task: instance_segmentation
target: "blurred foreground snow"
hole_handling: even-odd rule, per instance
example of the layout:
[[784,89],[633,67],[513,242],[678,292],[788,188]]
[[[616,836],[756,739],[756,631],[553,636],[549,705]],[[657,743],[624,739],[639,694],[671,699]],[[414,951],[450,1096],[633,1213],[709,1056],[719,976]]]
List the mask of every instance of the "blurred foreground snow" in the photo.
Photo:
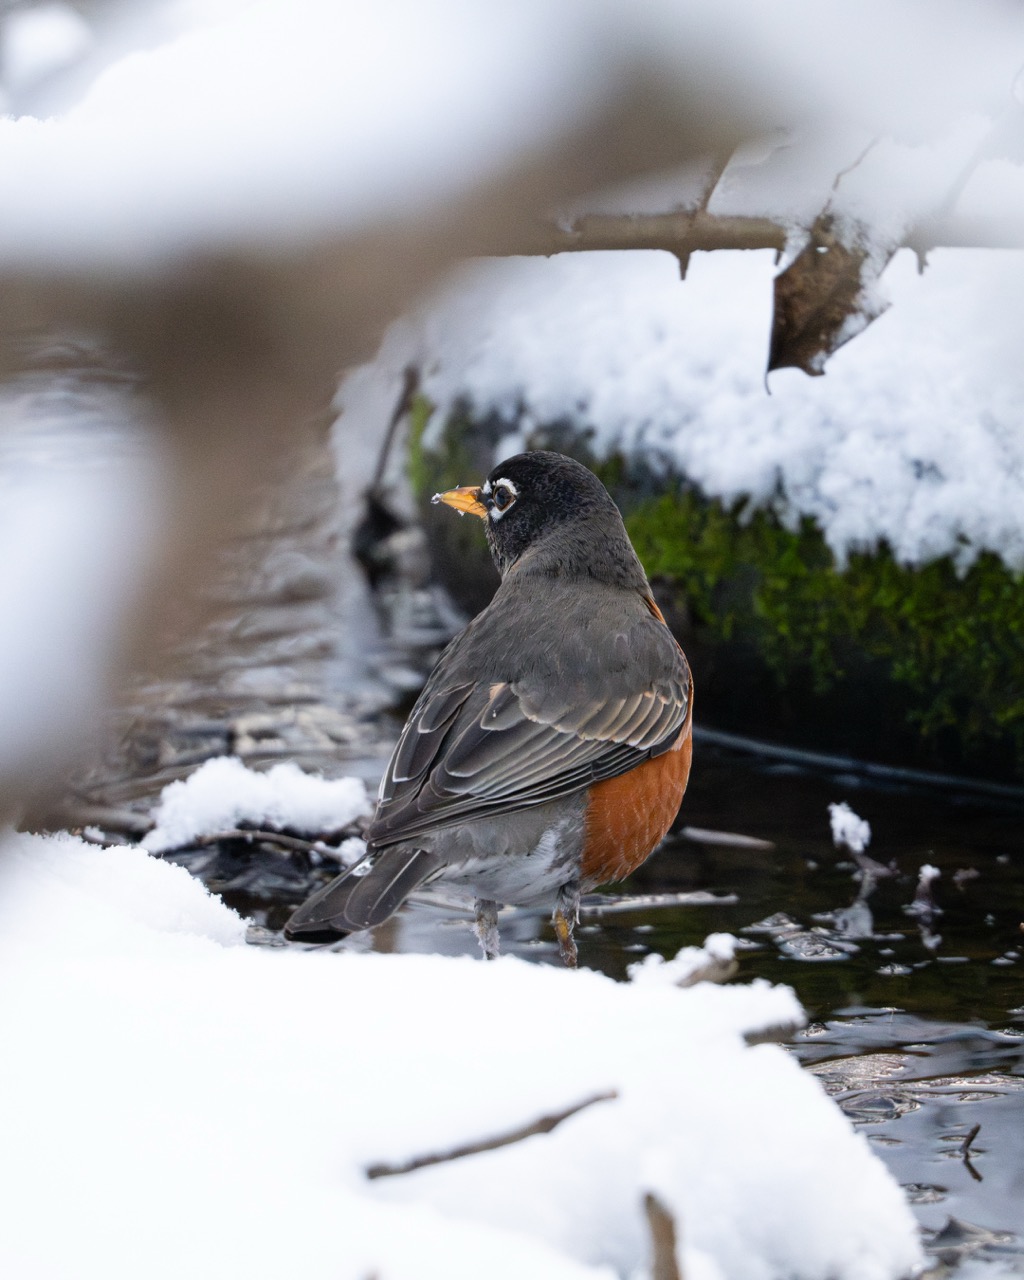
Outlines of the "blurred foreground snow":
[[[10,118],[0,120],[0,260],[37,265],[101,263],[109,270],[202,247],[352,230],[417,210],[429,216],[538,149],[586,124],[638,73],[684,104],[678,159],[711,154],[735,128],[750,137],[784,130],[791,136],[755,182],[756,208],[738,171],[716,195],[716,213],[774,217],[796,234],[826,205],[889,250],[922,219],[950,211],[974,172],[1011,226],[1021,207],[1021,182],[1005,176],[1006,135],[1020,131],[1014,85],[1024,45],[1024,23],[1013,5],[977,0],[971,7],[925,0],[823,7],[809,0],[764,5],[752,0],[705,0],[698,4],[504,0],[482,7],[463,0],[379,0],[374,6],[339,0],[152,0],[75,9],[53,0],[4,15],[2,77]],[[836,193],[837,173],[856,175]]]
[[[549,6],[530,0],[479,7],[461,0],[382,0],[373,6],[317,0],[220,0],[214,5],[151,3],[138,13],[123,7],[105,33],[110,53],[85,67],[57,113],[38,120],[28,113],[0,120],[0,259],[44,268],[87,262],[115,271],[143,260],[158,263],[201,246],[283,241],[365,228],[389,211],[403,214],[458,197],[527,150],[572,127],[604,97],[602,29],[576,0]],[[42,58],[16,58],[16,80]],[[55,45],[67,35],[53,28]]]
[[[0,1068],[1,1274],[36,1279],[103,1276],[104,1280],[318,1274],[347,1277],[579,1280],[651,1274],[642,1196],[655,1191],[676,1217],[687,1280],[898,1280],[922,1261],[914,1221],[895,1182],[816,1083],[777,1045],[747,1046],[745,1036],[803,1019],[790,990],[765,984],[679,988],[659,980],[620,985],[596,973],[428,956],[309,952],[244,946],[245,923],[182,870],[132,848],[87,846],[71,836],[8,835],[0,852],[0,964],[19,981],[0,985],[0,1012],[7,1045]],[[400,1176],[367,1181],[364,1169],[496,1136],[611,1089],[617,1097],[588,1106],[544,1136]]]
[[97,735],[108,691],[109,665],[133,620],[132,609],[153,566],[168,514],[158,477],[164,457],[131,381],[96,374],[83,352],[81,370],[27,373],[0,386],[0,628],[0,799],[13,776],[29,791],[47,782],[72,760],[83,735]]

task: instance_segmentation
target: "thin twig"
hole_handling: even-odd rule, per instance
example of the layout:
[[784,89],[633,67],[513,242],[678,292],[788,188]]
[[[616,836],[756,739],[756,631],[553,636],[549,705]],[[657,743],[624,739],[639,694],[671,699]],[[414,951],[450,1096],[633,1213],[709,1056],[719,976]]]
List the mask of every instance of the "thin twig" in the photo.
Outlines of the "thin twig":
[[374,475],[368,491],[376,494],[381,488],[387,463],[399,424],[410,410],[419,387],[419,371],[413,366],[408,366],[403,372],[403,384],[395,404],[378,457]]
[[[730,144],[727,148],[720,150],[710,157],[710,162],[698,200],[689,212],[691,217],[706,216],[709,203],[736,149]],[[691,255],[690,251],[682,250],[677,255],[681,279],[685,280]]]
[[289,835],[282,832],[243,828],[234,828],[191,838],[184,845],[176,847],[202,847],[228,840],[240,839],[250,843],[255,841],[275,844],[287,849],[305,852],[314,852],[339,861],[338,849],[318,840],[312,841]]
[[[243,828],[232,828],[208,834],[191,837],[188,841],[159,851],[160,855],[182,848],[204,847],[228,840],[243,840],[249,843],[258,842],[274,844],[290,850],[316,853],[336,861],[340,861],[338,849],[318,840],[311,841],[282,832]],[[84,841],[100,845],[111,843],[103,834],[94,834],[86,828],[77,833]]]
[[774,842],[763,838],[715,829],[684,825],[676,834],[683,839],[708,845],[744,848],[769,851],[775,848]]
[[581,1111],[597,1103],[616,1099],[618,1095],[616,1090],[609,1090],[594,1095],[559,1112],[543,1116],[531,1123],[501,1135],[458,1146],[448,1151],[416,1157],[399,1164],[377,1163],[367,1167],[365,1173],[368,1180],[410,1173],[419,1169],[500,1148],[523,1140],[534,1135],[548,1133],[565,1120]]
[[147,815],[127,809],[89,803],[85,803],[74,808],[68,808],[64,813],[64,820],[71,825],[86,827],[91,826],[106,830],[112,830],[137,837],[146,833],[152,828],[153,822]]
[[630,912],[669,908],[680,906],[699,906],[712,905],[719,906],[734,905],[740,900],[736,894],[713,894],[707,891],[698,890],[689,892],[658,894],[642,894],[617,897],[606,896],[594,901],[582,901],[580,908],[581,918],[589,919]]
[[974,1166],[970,1157],[970,1150],[974,1140],[980,1131],[981,1126],[979,1122],[969,1131],[960,1147],[960,1152],[963,1162],[972,1178],[979,1182],[983,1181],[983,1177]]

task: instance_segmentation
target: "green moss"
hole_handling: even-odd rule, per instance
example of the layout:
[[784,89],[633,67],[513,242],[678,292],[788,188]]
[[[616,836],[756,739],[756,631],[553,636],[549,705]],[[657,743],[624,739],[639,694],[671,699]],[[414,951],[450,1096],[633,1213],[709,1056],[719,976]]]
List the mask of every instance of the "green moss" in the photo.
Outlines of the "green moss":
[[1005,743],[1020,766],[1024,759],[1024,594],[1020,578],[992,554],[985,553],[961,576],[947,557],[913,569],[898,563],[886,545],[871,553],[855,553],[840,570],[815,523],[805,519],[795,531],[784,527],[772,512],[725,506],[686,489],[639,504],[626,518],[627,528],[649,574],[682,587],[693,622],[712,641],[730,641],[740,636],[760,654],[779,686],[808,676],[815,694],[827,694],[860,674],[866,661],[882,669],[893,686],[903,692],[908,722],[922,735],[933,738],[950,729],[961,742],[963,759]]
[[450,509],[430,504],[433,494],[464,484],[479,482],[491,470],[494,435],[502,430],[495,421],[472,419],[466,406],[458,404],[437,432],[430,423],[434,405],[425,397],[418,394],[411,408],[407,442],[407,473],[423,526],[427,532],[434,577],[445,584],[457,604],[470,616],[484,606],[497,585],[497,578],[478,519],[455,519]]
[[417,394],[413,399],[409,414],[409,421],[407,441],[407,474],[414,493],[421,499],[428,489],[433,475],[433,462],[428,460],[423,441],[424,434],[434,408],[429,400],[421,394]]
[[454,415],[437,440],[425,445],[425,434],[433,409],[431,401],[419,394],[414,400],[410,414],[407,472],[423,518],[431,525],[436,525],[439,515],[446,525],[445,538],[447,553],[455,558],[488,556],[476,521],[451,520],[431,507],[430,500],[434,493],[472,482],[481,470],[474,457],[474,435],[464,414]]
[[493,463],[492,452],[495,424],[492,419],[473,419],[466,404],[457,404],[439,432],[426,433],[435,407],[424,395],[418,394],[414,399],[410,412],[407,449],[407,473],[414,493],[421,506],[428,507],[433,493],[463,484],[478,482],[489,472]]

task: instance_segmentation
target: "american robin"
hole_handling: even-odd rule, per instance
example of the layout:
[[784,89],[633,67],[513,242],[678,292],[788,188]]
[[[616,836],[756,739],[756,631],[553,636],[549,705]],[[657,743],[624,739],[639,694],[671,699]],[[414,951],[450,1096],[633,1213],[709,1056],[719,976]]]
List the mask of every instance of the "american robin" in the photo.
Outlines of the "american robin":
[[588,468],[558,453],[533,450],[500,463],[481,486],[462,486],[433,499],[480,517],[502,580],[491,602],[445,649],[409,716],[380,786],[364,858],[311,897],[291,916],[284,933],[293,940],[326,941],[379,924],[427,881],[442,881],[472,893],[476,900],[477,935],[488,959],[498,954],[497,906],[551,905],[562,957],[569,966],[577,961],[573,935],[581,893],[625,876],[641,865],[665,834],[679,809],[691,765],[692,686],[688,663],[662,616],[612,498]]

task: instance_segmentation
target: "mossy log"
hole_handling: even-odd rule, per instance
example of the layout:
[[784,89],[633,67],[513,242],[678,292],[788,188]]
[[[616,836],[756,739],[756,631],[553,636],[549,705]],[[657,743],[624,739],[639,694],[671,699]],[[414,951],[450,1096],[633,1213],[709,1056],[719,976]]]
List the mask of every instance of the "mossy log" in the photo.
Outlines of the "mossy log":
[[[594,456],[586,431],[563,422],[533,431],[528,444],[569,453],[593,468],[611,489],[661,604],[694,667],[698,717],[708,725],[796,746],[838,752],[893,764],[964,772],[1002,780],[1024,781],[1024,592],[1021,579],[993,553],[984,553],[962,574],[948,556],[917,567],[900,564],[884,542],[839,564],[811,518],[789,528],[774,511],[739,501],[729,505],[702,492],[684,476],[659,474],[641,460]],[[413,412],[408,471],[427,526],[435,573],[466,611],[473,613],[488,601],[497,581],[477,525],[430,508],[429,496],[437,490],[478,479],[489,471],[509,424],[495,417],[476,417],[460,405],[441,427],[427,426],[431,406],[421,399]]]

